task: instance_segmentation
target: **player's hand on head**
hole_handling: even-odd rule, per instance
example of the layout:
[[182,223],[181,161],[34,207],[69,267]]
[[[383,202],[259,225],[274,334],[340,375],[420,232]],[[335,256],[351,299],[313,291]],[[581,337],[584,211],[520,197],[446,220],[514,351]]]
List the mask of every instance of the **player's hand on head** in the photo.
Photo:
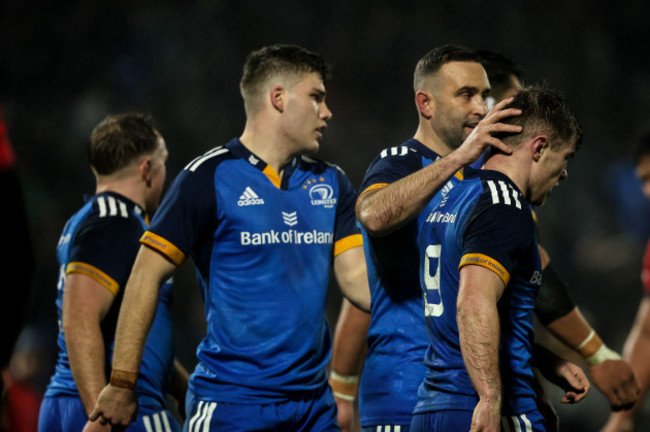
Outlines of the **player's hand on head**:
[[507,98],[495,105],[487,114],[476,126],[462,144],[455,152],[461,156],[465,165],[472,163],[478,159],[489,144],[502,152],[508,154],[512,153],[512,149],[505,144],[499,139],[494,136],[494,134],[505,133],[510,133],[515,134],[521,132],[522,127],[518,125],[513,125],[500,122],[503,120],[510,117],[521,115],[521,110],[514,108],[508,108],[507,105],[512,102],[513,98]]
[[597,388],[606,396],[610,403],[613,410],[623,410],[630,409],[639,399],[641,392],[640,386],[633,371],[627,362],[623,360],[607,360],[599,364],[589,367],[588,371],[592,381]]
[[135,391],[129,389],[113,386],[109,384],[101,391],[93,411],[89,416],[90,422],[97,422],[102,425],[110,424],[112,427],[111,431],[122,431],[126,429],[130,423],[134,422],[137,418],[138,404]]

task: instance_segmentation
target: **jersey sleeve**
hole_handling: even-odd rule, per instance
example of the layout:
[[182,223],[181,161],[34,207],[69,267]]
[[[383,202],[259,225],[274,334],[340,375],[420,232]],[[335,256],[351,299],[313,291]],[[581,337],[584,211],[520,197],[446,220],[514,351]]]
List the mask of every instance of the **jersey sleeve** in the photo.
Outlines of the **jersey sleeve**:
[[115,295],[126,283],[139,248],[139,239],[143,230],[141,222],[133,217],[126,218],[120,217],[107,217],[103,218],[91,218],[81,226],[71,245],[69,263],[65,273],[80,273],[92,278],[110,291]]
[[458,268],[468,265],[479,265],[487,268],[498,274],[506,286],[509,282],[512,272],[517,266],[523,254],[530,246],[531,241],[535,241],[533,227],[529,209],[524,205],[522,210],[515,205],[501,204],[492,204],[488,198],[478,203],[469,218],[462,236],[462,257]]
[[643,283],[643,288],[646,294],[650,294],[650,240],[648,240],[648,244],[645,251],[645,256],[643,259],[643,268],[641,271],[641,283]]
[[142,237],[140,242],[159,252],[176,265],[180,265],[192,251],[198,239],[202,238],[217,222],[216,211],[216,200],[214,176],[215,172],[215,164],[207,162],[202,164],[195,170],[185,169],[176,177],[154,217],[149,229]]
[[406,146],[399,146],[383,150],[370,164],[364,178],[361,188],[361,195],[371,190],[381,188],[410,174],[422,168],[422,162],[420,154]]
[[356,218],[354,206],[355,204],[356,192],[350,181],[344,173],[339,169],[337,173],[339,186],[339,203],[336,209],[336,219],[334,233],[334,256],[354,247],[362,246],[362,238],[359,227],[356,222]]

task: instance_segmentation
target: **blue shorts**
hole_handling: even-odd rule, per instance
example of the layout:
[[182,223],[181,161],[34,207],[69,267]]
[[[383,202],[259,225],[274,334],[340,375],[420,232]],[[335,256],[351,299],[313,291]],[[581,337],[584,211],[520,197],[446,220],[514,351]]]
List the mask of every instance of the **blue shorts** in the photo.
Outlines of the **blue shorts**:
[[[40,408],[38,430],[40,432],[81,432],[88,420],[87,416],[80,398],[72,396],[58,396],[54,397],[44,397]],[[131,424],[126,430],[128,432],[181,432],[180,426],[169,412],[163,409],[151,409],[144,407],[140,407],[138,413],[137,421]]]
[[[411,432],[427,432],[431,431],[442,432],[448,432],[469,431],[470,429],[473,411],[449,410],[437,411],[414,414],[411,425]],[[501,430],[505,432],[513,431],[530,432],[546,432],[544,419],[538,411],[533,411],[521,414],[514,416],[501,416]]]
[[361,427],[361,432],[410,432],[410,425],[374,425],[372,426]]
[[187,416],[184,427],[184,432],[223,431],[265,431],[292,432],[305,431],[322,432],[340,431],[337,421],[337,412],[333,394],[329,386],[325,386],[308,398],[261,404],[244,404],[224,402],[213,402],[197,400],[192,391],[188,390],[186,400],[186,410]]

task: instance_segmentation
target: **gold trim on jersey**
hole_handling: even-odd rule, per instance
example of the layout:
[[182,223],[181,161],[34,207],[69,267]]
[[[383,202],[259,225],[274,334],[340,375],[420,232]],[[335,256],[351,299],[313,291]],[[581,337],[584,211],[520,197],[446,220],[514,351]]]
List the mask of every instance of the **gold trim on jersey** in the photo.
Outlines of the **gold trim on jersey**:
[[77,273],[89,277],[110,291],[115,296],[119,290],[119,284],[112,278],[110,276],[99,269],[89,264],[81,262],[70,262],[66,269],[66,274]]
[[281,188],[281,179],[276,171],[269,165],[267,165],[262,172],[266,175],[273,184],[279,189]]
[[459,269],[466,265],[478,265],[486,268],[493,271],[501,278],[505,285],[509,284],[510,277],[509,273],[500,263],[488,256],[477,253],[472,254],[467,254],[462,257],[458,267]]
[[139,242],[161,253],[178,266],[185,260],[185,254],[173,244],[165,239],[151,232],[145,231]]
[[354,234],[349,236],[348,236],[335,242],[334,247],[334,257],[352,248],[361,246],[363,245],[362,234]]
[[361,196],[362,196],[368,192],[379,189],[383,188],[389,185],[389,183],[378,183],[370,186],[366,188],[363,192],[359,194],[355,203],[355,207],[359,200]]

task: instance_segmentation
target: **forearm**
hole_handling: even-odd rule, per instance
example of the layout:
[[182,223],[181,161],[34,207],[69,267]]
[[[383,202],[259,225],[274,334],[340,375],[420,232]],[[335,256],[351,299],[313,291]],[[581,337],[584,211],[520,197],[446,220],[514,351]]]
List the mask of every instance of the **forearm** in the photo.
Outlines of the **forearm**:
[[116,329],[115,346],[112,365],[113,369],[133,373],[139,370],[145,343],[155,315],[160,285],[166,276],[173,270],[174,266],[149,248],[142,246],[137,257],[130,277],[127,283]]
[[555,320],[547,325],[548,330],[563,343],[575,350],[587,339],[593,330],[589,323],[584,318],[577,307],[575,307],[568,313],[560,318]]
[[370,321],[370,315],[353,306],[349,301],[343,298],[341,309],[335,329],[332,351],[330,383],[335,395],[346,400],[353,400],[356,396],[359,382],[359,378],[365,353],[367,331]]
[[367,232],[375,236],[385,235],[403,226],[415,218],[421,213],[432,198],[463,165],[462,161],[453,152],[445,157],[414,173],[384,187],[361,195],[358,200],[356,210],[358,220]]
[[370,315],[354,306],[347,300],[343,298],[341,309],[335,329],[332,356],[331,365],[331,369],[342,375],[354,375],[359,373],[361,369],[365,353],[367,332],[370,321]]
[[628,361],[638,380],[641,388],[641,397],[647,393],[650,386],[650,368],[648,368],[648,359],[650,359],[650,297],[644,298],[637,315],[635,323],[625,343],[624,350],[624,359]]
[[[643,396],[647,393],[650,386],[650,371],[648,367],[648,360],[650,356],[650,298],[645,298],[639,309],[635,322],[626,340],[623,352],[624,358],[630,365],[635,374],[639,384],[640,390],[639,400],[643,400]],[[636,402],[629,410],[621,410],[612,412],[607,424],[602,431],[611,432],[609,431],[621,432],[633,430],[633,421],[635,413],[641,404]]]
[[[154,318],[156,297],[146,291],[153,291],[153,285],[141,290],[136,288],[129,289],[128,284],[123,305],[120,312],[116,333],[114,355],[112,365],[113,369],[130,372],[137,372],[140,366],[145,342]],[[143,282],[137,282],[140,288],[148,285]]]
[[498,350],[500,329],[498,312],[496,305],[485,302],[481,299],[459,298],[457,313],[457,320],[460,339],[460,346],[466,368],[480,399],[498,404],[501,402],[501,380],[499,368],[499,355]]
[[87,416],[92,412],[99,394],[106,384],[105,371],[105,349],[101,332],[98,324],[77,322],[65,328],[65,335],[71,370]]

